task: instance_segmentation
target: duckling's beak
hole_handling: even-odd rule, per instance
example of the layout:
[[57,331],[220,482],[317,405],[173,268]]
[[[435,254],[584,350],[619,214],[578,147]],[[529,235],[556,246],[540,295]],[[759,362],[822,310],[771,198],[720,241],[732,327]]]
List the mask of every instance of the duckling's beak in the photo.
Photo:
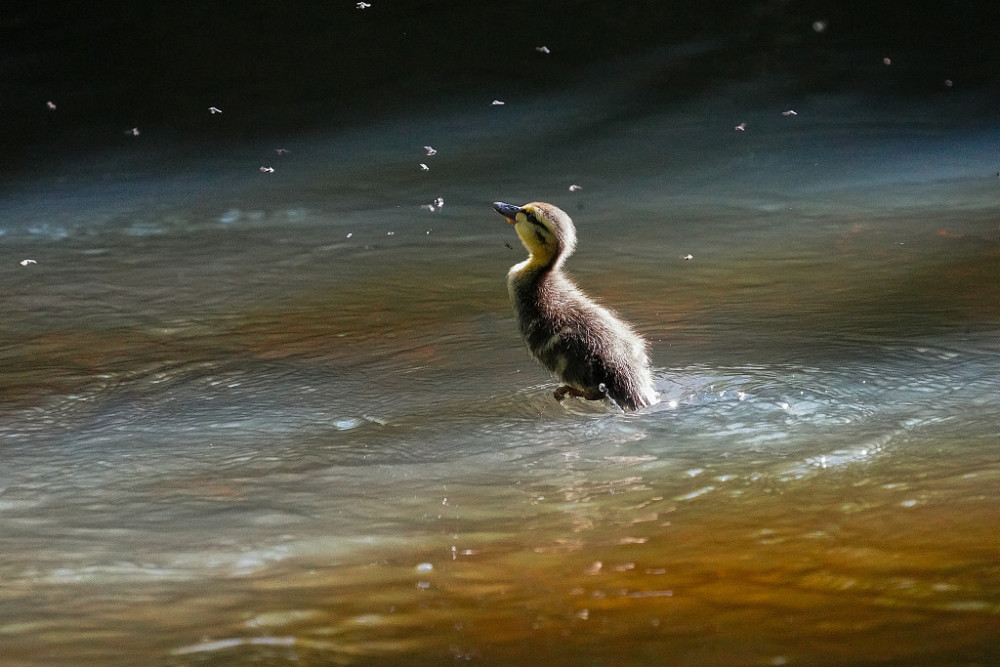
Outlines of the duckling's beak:
[[522,211],[521,207],[515,206],[507,203],[496,201],[498,202],[493,202],[494,209],[506,218],[509,223],[514,224],[516,223],[516,217],[518,213]]

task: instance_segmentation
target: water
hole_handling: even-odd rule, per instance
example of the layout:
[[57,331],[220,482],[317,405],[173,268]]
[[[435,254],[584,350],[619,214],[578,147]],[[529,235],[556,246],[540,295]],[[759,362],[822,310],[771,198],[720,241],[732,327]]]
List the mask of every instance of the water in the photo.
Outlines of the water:
[[[641,110],[621,89],[585,94],[572,86],[545,100],[470,96],[378,126],[297,134],[284,143],[247,141],[223,154],[201,155],[195,142],[126,143],[81,169],[53,164],[51,177],[14,183],[4,203],[0,501],[4,547],[0,570],[0,632],[9,664],[571,664],[991,664],[998,658],[998,402],[1000,391],[996,129],[955,117],[948,102],[870,106],[864,98],[793,94],[779,82],[759,81]],[[568,268],[586,290],[617,309],[650,339],[662,403],[628,416],[601,404],[552,400],[553,382],[529,359],[518,339],[503,280],[524,252],[489,202],[550,200],[575,216],[581,244]]]

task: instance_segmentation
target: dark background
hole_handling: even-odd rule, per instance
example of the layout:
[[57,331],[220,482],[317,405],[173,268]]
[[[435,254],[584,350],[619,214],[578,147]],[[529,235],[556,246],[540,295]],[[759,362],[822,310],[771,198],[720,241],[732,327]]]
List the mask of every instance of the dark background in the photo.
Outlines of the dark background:
[[[973,114],[992,110],[1000,69],[1000,3],[967,1],[865,2],[688,0],[632,0],[628,2],[495,0],[371,0],[370,8],[359,10],[351,0],[312,2],[98,2],[6,2],[0,13],[0,57],[3,91],[0,103],[8,167],[29,166],[52,154],[92,150],[121,139],[124,130],[137,125],[163,138],[182,125],[186,136],[219,128],[206,111],[212,105],[224,110],[228,138],[373,122],[388,115],[408,113],[474,92],[494,97],[540,95],[598,64],[621,68],[615,76],[633,78],[636,95],[661,103],[690,96],[725,81],[780,76],[802,91],[890,95],[923,99],[976,90],[979,100]],[[534,50],[543,44],[552,50],[547,56]],[[892,58],[891,77],[881,60]],[[812,28],[815,21],[826,23],[822,32]],[[45,107],[48,99],[57,104],[55,113]]]

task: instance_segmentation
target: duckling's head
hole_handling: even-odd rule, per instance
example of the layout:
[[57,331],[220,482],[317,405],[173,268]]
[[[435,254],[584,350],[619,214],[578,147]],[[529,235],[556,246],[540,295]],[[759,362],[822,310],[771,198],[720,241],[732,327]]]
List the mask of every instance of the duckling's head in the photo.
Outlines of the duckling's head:
[[551,204],[543,202],[533,202],[520,207],[502,202],[494,202],[492,206],[514,226],[522,243],[531,255],[530,262],[539,266],[558,266],[573,253],[576,245],[576,232],[571,218],[561,209]]

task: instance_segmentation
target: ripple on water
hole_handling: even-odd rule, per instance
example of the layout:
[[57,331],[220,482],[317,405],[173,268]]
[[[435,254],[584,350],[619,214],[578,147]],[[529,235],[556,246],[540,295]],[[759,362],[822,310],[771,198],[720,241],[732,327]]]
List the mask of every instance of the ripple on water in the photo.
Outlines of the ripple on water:
[[[986,476],[995,439],[996,366],[974,353],[942,357],[894,350],[891,362],[731,367],[692,366],[659,371],[662,402],[632,415],[582,401],[554,402],[550,382],[484,398],[460,389],[444,397],[426,384],[456,379],[413,377],[387,391],[377,373],[270,360],[163,367],[53,399],[53,411],[26,408],[1,426],[7,459],[0,499],[10,547],[0,574],[14,588],[101,586],[128,581],[139,587],[227,585],[238,609],[249,595],[276,595],[277,608],[259,607],[205,639],[187,637],[172,644],[177,653],[233,655],[253,647],[240,632],[264,628],[268,637],[314,637],[335,627],[362,654],[395,645],[428,646],[426,600],[437,600],[441,621],[451,628],[460,615],[513,628],[526,601],[544,607],[545,622],[562,632],[603,618],[609,628],[627,628],[626,616],[681,626],[690,614],[707,619],[728,601],[747,596],[788,613],[858,595],[860,605],[908,606],[925,612],[991,614],[983,582],[952,581],[952,557],[913,562],[912,583],[884,577],[884,566],[933,541],[918,531],[942,534],[962,502],[968,525],[948,539],[966,539],[991,516],[976,496],[996,481]],[[964,458],[945,476],[933,450],[946,439],[962,442]],[[376,598],[352,589],[360,580],[378,583]],[[878,554],[849,546],[882,540]],[[291,592],[310,601],[287,613]],[[366,645],[359,629],[385,643],[379,649]],[[482,598],[495,602],[484,618]]]

